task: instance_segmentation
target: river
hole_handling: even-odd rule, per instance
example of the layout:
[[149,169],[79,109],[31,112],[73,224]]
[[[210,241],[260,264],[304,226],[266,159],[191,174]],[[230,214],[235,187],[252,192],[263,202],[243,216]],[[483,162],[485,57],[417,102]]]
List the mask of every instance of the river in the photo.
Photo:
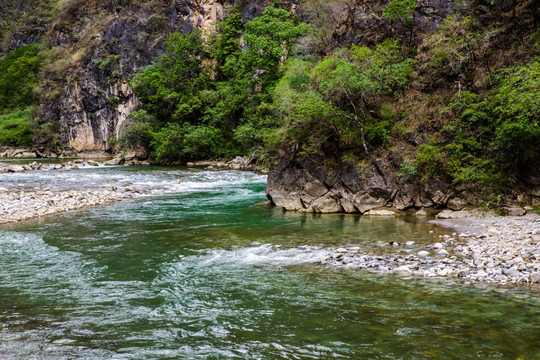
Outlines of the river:
[[0,186],[10,188],[49,188],[54,191],[124,185],[147,190],[150,195],[105,206],[94,207],[50,217],[0,227],[0,359],[511,359],[540,359],[540,293],[525,288],[466,285],[447,281],[379,274],[315,264],[340,245],[357,246],[377,253],[391,241],[432,242],[447,231],[408,217],[372,218],[350,215],[321,215],[290,213],[263,204],[266,176],[240,171],[149,167],[91,167],[69,172],[41,171],[0,175]]

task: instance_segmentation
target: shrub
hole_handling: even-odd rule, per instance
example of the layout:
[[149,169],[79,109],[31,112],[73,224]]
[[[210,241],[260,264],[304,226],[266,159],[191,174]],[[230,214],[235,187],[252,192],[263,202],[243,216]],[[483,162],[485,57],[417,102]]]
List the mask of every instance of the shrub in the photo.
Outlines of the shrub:
[[185,132],[183,141],[182,158],[194,159],[211,158],[221,154],[223,150],[223,146],[224,142],[221,136],[221,131],[218,129],[210,125],[200,125],[196,126],[186,126],[184,130]]
[[160,162],[166,162],[177,161],[179,158],[183,148],[184,130],[179,123],[170,123],[153,134],[153,138],[151,142],[151,146],[153,150],[152,155]]
[[419,167],[423,175],[422,181],[426,181],[430,178],[434,177],[441,170],[440,153],[440,148],[435,145],[428,145],[424,144],[419,146],[416,152],[415,164]]
[[0,145],[17,146],[31,146],[33,134],[32,127],[32,108],[27,108],[25,109],[19,109],[7,114],[0,116]]
[[383,10],[383,17],[393,21],[401,21],[406,24],[412,20],[417,6],[415,0],[392,0]]
[[410,160],[407,159],[406,161],[402,162],[400,166],[400,170],[397,175],[397,178],[400,179],[407,181],[413,178],[417,175],[418,175],[418,170],[414,163]]
[[501,71],[491,76],[494,81],[494,86],[485,97],[466,91],[457,94],[448,107],[456,116],[455,121],[443,129],[449,143],[438,148],[433,144],[420,146],[417,153],[416,163],[420,166],[425,178],[438,171],[448,174],[455,183],[472,182],[493,187],[506,186],[513,181],[524,177],[528,174],[532,174],[539,165],[540,153],[540,100],[538,96],[540,89],[540,58],[533,58],[528,63]]
[[144,110],[132,112],[126,121],[122,126],[119,133],[119,146],[124,149],[141,147],[144,148],[149,148],[152,138],[152,125],[155,121],[153,117]]

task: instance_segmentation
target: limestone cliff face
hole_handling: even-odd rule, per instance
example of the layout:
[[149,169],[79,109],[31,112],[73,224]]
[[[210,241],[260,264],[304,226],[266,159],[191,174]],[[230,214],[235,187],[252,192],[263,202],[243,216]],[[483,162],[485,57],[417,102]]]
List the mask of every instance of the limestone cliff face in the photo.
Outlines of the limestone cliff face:
[[[72,151],[109,151],[114,149],[114,141],[118,140],[121,126],[138,105],[137,99],[126,80],[161,54],[163,41],[170,32],[177,31],[189,32],[195,29],[210,29],[217,20],[222,20],[224,15],[224,2],[213,0],[200,0],[196,1],[178,1],[173,5],[150,10],[141,9],[139,20],[121,13],[129,9],[120,9],[118,14],[110,19],[108,24],[91,36],[93,43],[89,55],[73,76],[77,79],[64,87],[58,102],[61,140]],[[49,113],[54,113],[54,109],[47,108],[45,116]],[[161,22],[153,26],[148,25],[152,21]],[[156,34],[148,34],[149,29]],[[153,40],[152,45],[147,42]]]
[[109,85],[103,92],[91,77],[86,81],[69,86],[62,97],[61,104],[60,130],[63,142],[68,144],[69,148],[77,151],[100,150],[110,150],[112,146],[110,140],[119,138],[119,129],[129,115],[137,106],[138,102],[129,85],[125,82]]
[[[146,4],[142,2],[138,7],[121,6],[113,7],[104,4],[99,8],[81,6],[63,9],[71,18],[52,24],[51,41],[53,47],[79,56],[58,79],[47,79],[46,82],[64,83],[60,89],[56,89],[58,96],[52,99],[48,96],[52,91],[45,85],[40,110],[40,119],[43,124],[58,122],[60,139],[65,146],[64,153],[74,153],[88,151],[110,152],[115,150],[115,142],[119,137],[119,131],[131,112],[137,109],[139,103],[129,85],[129,79],[163,53],[163,43],[169,34],[176,31],[190,32],[197,28],[209,33],[219,20],[223,20],[237,2],[224,0],[168,0]],[[243,19],[247,21],[261,13],[272,0],[244,2]],[[50,150],[47,146],[38,144],[37,151],[46,156]]]

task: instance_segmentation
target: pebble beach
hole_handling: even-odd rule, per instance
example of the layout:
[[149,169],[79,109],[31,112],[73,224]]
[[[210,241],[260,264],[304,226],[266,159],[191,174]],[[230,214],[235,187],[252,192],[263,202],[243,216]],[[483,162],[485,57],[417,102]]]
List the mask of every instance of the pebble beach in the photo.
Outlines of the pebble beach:
[[434,278],[449,278],[466,283],[521,284],[539,286],[540,282],[540,216],[534,213],[528,213],[522,216],[479,215],[457,219],[431,220],[431,222],[451,229],[455,232],[451,235],[441,235],[433,244],[419,246],[412,240],[404,244],[392,243],[387,245],[384,255],[363,252],[359,247],[344,247],[333,249],[333,254],[322,260],[319,264],[339,266],[368,271]]
[[[106,186],[98,189],[94,188],[68,189],[60,191],[46,187],[29,187],[21,183],[9,188],[0,186],[0,224],[12,223],[46,216],[91,206],[102,205],[121,200],[129,199],[145,194],[130,187],[114,186]],[[97,167],[103,165],[91,160],[79,160],[60,164],[44,164],[35,162],[24,165],[0,164],[0,174],[34,172],[45,172],[62,173],[74,171],[87,166]]]

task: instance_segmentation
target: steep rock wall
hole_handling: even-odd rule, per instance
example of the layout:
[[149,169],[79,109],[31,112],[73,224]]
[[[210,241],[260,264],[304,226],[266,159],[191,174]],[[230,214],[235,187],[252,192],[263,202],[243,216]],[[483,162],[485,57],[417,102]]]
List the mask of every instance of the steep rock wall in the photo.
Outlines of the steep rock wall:
[[[139,20],[120,14],[111,20],[106,28],[92,36],[94,43],[91,50],[91,55],[75,74],[77,80],[67,85],[64,89],[58,103],[61,140],[69,149],[77,152],[94,150],[109,151],[114,149],[114,141],[119,139],[121,126],[139,104],[127,81],[135,73],[148,64],[162,52],[162,43],[168,33],[175,31],[191,31],[197,28],[208,29],[218,20],[224,19],[223,2],[212,0],[174,2],[174,6],[142,11]],[[164,23],[151,29],[161,32],[154,35],[154,43],[150,44],[147,33],[149,29],[148,23],[157,18]]]
[[[163,43],[169,34],[176,31],[189,33],[197,28],[209,33],[218,21],[224,19],[238,1],[214,0],[169,0],[161,2],[142,2],[139,7],[129,7],[121,2],[115,7],[103,3],[100,7],[84,6],[67,8],[64,15],[71,17],[51,23],[50,37],[53,48],[78,55],[82,59],[71,60],[72,64],[57,80],[51,74],[45,83],[40,108],[40,124],[58,123],[60,139],[65,146],[64,154],[88,151],[100,151],[115,152],[115,143],[119,138],[122,125],[128,117],[140,104],[129,85],[129,79],[163,53]],[[272,4],[272,0],[242,2],[243,18],[245,22],[261,14],[265,7]],[[43,155],[50,155],[50,148],[38,140],[37,151]],[[47,83],[64,83],[52,100],[49,94],[54,92],[53,86]],[[13,38],[18,38],[22,34],[14,33]],[[295,1],[283,1],[287,4]]]

